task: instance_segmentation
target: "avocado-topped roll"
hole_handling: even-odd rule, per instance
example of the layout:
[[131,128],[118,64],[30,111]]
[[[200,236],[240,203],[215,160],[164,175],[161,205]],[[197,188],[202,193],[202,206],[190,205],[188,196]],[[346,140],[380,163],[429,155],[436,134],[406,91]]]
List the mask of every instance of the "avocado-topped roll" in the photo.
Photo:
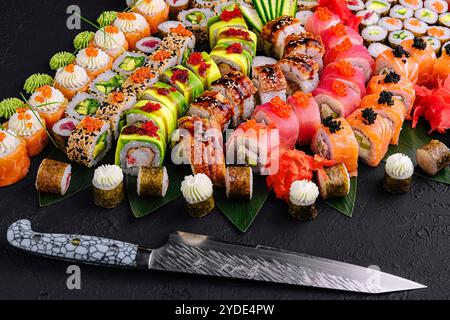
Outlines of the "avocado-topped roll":
[[63,118],[54,124],[52,128],[53,138],[58,148],[66,154],[66,151],[68,139],[80,121],[80,120],[72,118]]
[[412,177],[414,170],[414,165],[409,157],[401,153],[397,153],[388,157],[386,161],[385,169],[385,173],[383,182],[383,186],[385,190],[391,193],[396,194],[405,193],[409,191],[411,187]]
[[125,52],[116,59],[113,65],[112,70],[122,75],[128,76],[141,67],[146,63],[147,57],[145,54],[139,53],[129,52]]
[[68,105],[66,112],[66,116],[81,120],[87,116],[91,116],[96,114],[97,110],[101,107],[102,103],[101,99],[96,96],[92,94],[81,92],[74,96]]
[[220,71],[216,64],[210,57],[206,52],[194,52],[186,59],[185,66],[197,75],[203,85],[204,89],[209,89],[213,81],[220,79],[221,75]]
[[70,185],[71,177],[71,165],[66,163],[46,158],[41,163],[39,167],[35,184],[37,191],[46,193],[50,193],[60,195],[65,195]]
[[251,200],[253,195],[253,172],[251,167],[247,166],[237,167],[239,166],[228,166],[226,172],[225,178],[226,194],[228,199],[234,199]]
[[142,100],[146,100],[160,102],[166,106],[176,108],[178,112],[178,117],[182,116],[187,111],[188,105],[184,96],[174,87],[165,83],[161,82],[157,82],[150,88],[141,93],[140,98]]
[[293,182],[290,188],[289,205],[289,212],[292,217],[301,221],[306,221],[313,220],[317,218],[318,214],[316,207],[316,202],[319,195],[319,190],[316,184],[310,181],[306,180],[298,180]]
[[173,86],[180,92],[184,95],[185,99],[188,104],[192,102],[196,98],[203,93],[204,89],[202,83],[198,77],[194,73],[188,69],[180,65],[179,65],[168,70],[162,74],[162,80],[168,84]]
[[121,168],[115,165],[103,165],[96,169],[94,173],[94,176],[92,181],[94,194],[94,201],[96,205],[104,208],[111,209],[115,208],[123,201],[124,197],[124,187],[123,182],[124,178]]
[[158,167],[162,166],[166,150],[166,142],[164,134],[152,121],[142,123],[136,123],[131,126],[126,126],[122,131],[118,141],[115,157],[115,164],[120,166],[123,170],[125,174],[129,174],[137,176],[140,167],[144,166],[149,167]]
[[210,54],[211,57],[218,67],[222,75],[223,76],[233,71],[238,71],[246,75],[250,75],[249,74],[252,63],[252,58],[251,54],[246,51],[241,43],[236,42],[228,45],[220,44],[222,45],[216,45]]
[[106,71],[93,80],[90,86],[90,92],[97,95],[99,98],[104,99],[111,93],[117,89],[119,89],[124,83],[126,79],[125,77],[116,73],[112,71]]
[[153,167],[155,168],[147,167],[140,167],[137,180],[137,190],[138,196],[142,197],[146,196],[161,197],[165,197],[169,186],[169,179],[166,167]]
[[234,9],[236,10],[230,11],[224,10],[219,16],[215,16],[208,21],[208,28],[210,47],[213,48],[217,42],[217,37],[218,33],[222,28],[227,27],[239,28],[247,30],[248,28],[246,23],[239,8]]
[[70,160],[81,164],[89,168],[94,167],[97,163],[103,159],[112,146],[112,136],[110,128],[110,123],[107,121],[91,117],[86,117],[79,123],[68,139],[67,148],[67,155]]
[[215,205],[213,194],[213,185],[210,179],[207,175],[203,174],[197,174],[194,176],[186,176],[181,186],[181,191],[185,200],[185,209],[191,216],[196,217],[203,217],[207,215],[214,209]]
[[431,140],[430,142],[417,150],[416,157],[417,163],[422,170],[426,173],[432,176],[437,174],[437,173],[450,165],[450,151],[448,147],[443,143],[437,140]]
[[217,37],[217,41],[216,45],[223,45],[228,46],[234,43],[240,43],[245,51],[251,54],[252,57],[254,57],[256,53],[257,47],[257,35],[253,32],[239,28],[228,27],[224,27],[218,31]]
[[325,200],[338,197],[343,197],[349,194],[350,190],[350,180],[348,172],[346,166],[341,163],[330,167],[325,167],[317,172],[317,182],[319,189],[321,197]]
[[184,10],[179,13],[177,19],[185,25],[187,29],[194,33],[197,42],[203,42],[207,41],[208,37],[207,28],[207,24],[208,20],[212,18],[214,14],[211,9],[203,8],[199,9],[194,7],[194,9]]

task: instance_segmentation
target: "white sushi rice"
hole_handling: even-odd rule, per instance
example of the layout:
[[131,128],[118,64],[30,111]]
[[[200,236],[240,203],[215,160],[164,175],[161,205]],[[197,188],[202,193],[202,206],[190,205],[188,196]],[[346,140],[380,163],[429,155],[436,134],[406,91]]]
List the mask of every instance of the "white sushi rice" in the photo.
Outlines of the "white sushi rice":
[[367,9],[368,10],[372,11],[376,13],[380,16],[382,16],[386,15],[389,11],[391,7],[391,5],[389,1],[381,0],[368,0],[365,5]]
[[[428,36],[423,36],[422,38],[430,44],[433,48],[436,54],[437,53],[438,53],[441,48],[441,42],[436,37]],[[445,47],[445,44],[444,45]]]
[[426,8],[423,8],[416,11],[415,10],[414,17],[426,23],[431,25],[436,23],[438,19],[438,14],[435,12],[431,10]]
[[388,17],[384,17],[379,20],[378,25],[384,28],[389,32],[401,30],[403,27],[403,23],[401,19]]
[[411,32],[407,30],[401,30],[397,31],[394,31],[389,33],[388,39],[389,43],[393,46],[397,46],[401,44],[401,42],[407,40],[414,39],[414,34]]
[[[446,27],[434,26],[430,26],[429,28],[428,26],[427,35],[429,36],[433,36],[437,38],[442,43],[446,42],[450,40],[450,29]],[[437,28],[444,34],[437,36],[439,35],[437,35],[430,31]]]
[[182,22],[174,20],[168,20],[158,25],[158,34],[162,37],[164,37],[171,33],[169,31],[173,28],[176,28],[180,23],[184,25]]
[[[137,42],[136,45],[136,49],[143,53],[148,54],[150,54],[157,50],[161,44],[161,39],[154,37],[145,37]],[[153,44],[153,46],[145,45],[147,44]]]
[[101,82],[108,81],[119,74],[115,72],[110,70],[101,74],[94,79],[91,83],[89,89],[89,91],[97,96],[101,99],[105,99],[107,95],[99,90],[96,86],[99,82]]
[[80,92],[75,95],[70,102],[66,110],[66,116],[80,120],[81,120],[87,116],[88,115],[84,115],[80,114],[75,110],[78,105],[84,101],[88,99],[92,99],[97,101],[99,105],[99,108],[102,104],[102,101],[95,95],[84,92]]
[[347,8],[352,11],[354,12],[364,10],[365,6],[365,5],[364,1],[360,0],[346,0],[347,2]]
[[368,48],[369,53],[373,58],[377,58],[380,54],[387,50],[392,50],[390,47],[384,44],[375,42],[375,43],[370,44]]
[[113,65],[112,70],[116,72],[125,76],[129,76],[134,73],[134,72],[137,68],[134,69],[129,71],[123,69],[119,66],[124,62],[124,60],[129,57],[137,58],[141,57],[145,59],[144,60],[142,64],[142,66],[144,66],[147,60],[147,55],[143,54],[144,53],[129,52],[125,52],[116,59]]
[[382,42],[387,38],[388,32],[386,29],[380,26],[368,26],[361,31],[361,35],[365,42],[369,44],[375,42]]
[[409,8],[413,10],[417,10],[423,7],[423,1],[421,0],[417,1],[417,3],[415,4],[412,3],[407,0],[400,0],[399,3],[403,6]]
[[403,20],[410,18],[414,15],[414,10],[410,8],[400,5],[396,5],[392,7],[389,13],[389,16]]
[[[439,15],[448,11],[448,5],[447,1],[443,0],[426,0],[424,3],[424,7],[431,10],[437,12]],[[439,11],[437,8],[436,3],[440,3],[439,4],[441,7]]]
[[57,135],[68,138],[71,134],[74,131],[67,129],[61,129],[62,126],[67,123],[71,123],[76,127],[80,121],[78,119],[70,118],[63,118],[54,124],[52,128],[52,132]]
[[439,16],[439,24],[446,27],[450,27],[450,13],[448,12],[447,12],[440,15]]
[[420,36],[424,35],[427,31],[429,25],[422,21],[415,18],[409,18],[404,21],[404,27],[405,29],[410,31],[416,36]]
[[[120,165],[124,173],[132,175],[137,176],[139,172],[140,166],[156,167],[160,165],[160,158],[159,149],[155,145],[150,142],[138,141],[130,141],[124,146],[120,152]],[[149,149],[150,154],[146,154],[147,150],[142,152],[142,163],[139,163],[135,166],[128,166],[127,158],[128,152],[133,150],[135,148],[135,152],[139,152],[139,149]],[[150,158],[147,158],[148,155]]]

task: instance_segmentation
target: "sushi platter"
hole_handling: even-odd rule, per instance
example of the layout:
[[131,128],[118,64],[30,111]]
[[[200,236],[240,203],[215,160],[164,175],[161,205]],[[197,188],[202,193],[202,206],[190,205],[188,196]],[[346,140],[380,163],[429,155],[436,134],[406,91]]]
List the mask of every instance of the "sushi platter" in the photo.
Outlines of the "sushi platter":
[[[285,212],[297,221],[311,221],[318,217],[317,201],[322,201],[349,217],[353,214],[356,199],[358,168],[361,164],[371,167],[385,166],[385,176],[380,186],[389,194],[409,193],[415,173],[438,183],[450,184],[450,149],[434,135],[445,135],[450,126],[450,15],[446,0],[305,0],[127,0],[123,12],[105,11],[91,24],[95,29],[80,32],[73,40],[74,49],[58,52],[49,61],[49,70],[28,76],[23,85],[24,92],[0,102],[0,188],[19,183],[27,175],[36,174],[36,195],[43,207],[64,200],[84,189],[92,188],[94,204],[106,210],[116,208],[127,198],[134,217],[141,218],[182,197],[185,210],[193,219],[205,217],[218,207],[241,232],[246,232],[270,195],[287,204]],[[28,172],[33,158],[49,149],[50,153],[40,164],[37,172]]]

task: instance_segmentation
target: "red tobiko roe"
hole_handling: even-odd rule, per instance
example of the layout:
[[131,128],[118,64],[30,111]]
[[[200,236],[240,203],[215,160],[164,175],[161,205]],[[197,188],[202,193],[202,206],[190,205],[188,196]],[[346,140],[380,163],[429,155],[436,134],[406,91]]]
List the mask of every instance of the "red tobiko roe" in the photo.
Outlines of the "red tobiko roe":
[[145,135],[152,137],[158,137],[157,132],[159,130],[158,126],[157,126],[151,121],[150,121],[143,124],[141,129],[145,132]]
[[227,53],[230,54],[241,54],[243,52],[243,48],[241,44],[239,43],[233,43],[233,44],[229,46],[226,50]]
[[249,33],[246,30],[237,28],[231,28],[227,30],[226,30],[224,34],[227,36],[235,37],[239,37],[244,39],[247,40],[251,40]]
[[199,52],[195,52],[191,54],[187,61],[187,63],[194,66],[199,65],[204,61],[204,60],[201,53]]
[[166,96],[170,94],[171,92],[175,92],[177,91],[176,88],[172,87],[170,89],[164,88],[159,88],[157,89],[157,93],[160,95]]
[[171,81],[174,82],[178,81],[179,82],[184,83],[184,84],[188,82],[189,78],[189,75],[187,70],[179,69],[174,69],[171,77]]
[[207,71],[211,66],[211,64],[208,64],[204,62],[202,62],[199,67],[198,72],[200,76],[205,76],[205,75]]
[[234,18],[237,17],[242,17],[242,14],[240,10],[236,5],[234,9],[234,10],[231,11],[225,10],[221,13],[220,18],[223,21],[229,21]]
[[157,103],[152,102],[148,102],[147,104],[142,107],[141,108],[142,111],[149,113],[155,111],[157,111],[161,109],[161,105]]

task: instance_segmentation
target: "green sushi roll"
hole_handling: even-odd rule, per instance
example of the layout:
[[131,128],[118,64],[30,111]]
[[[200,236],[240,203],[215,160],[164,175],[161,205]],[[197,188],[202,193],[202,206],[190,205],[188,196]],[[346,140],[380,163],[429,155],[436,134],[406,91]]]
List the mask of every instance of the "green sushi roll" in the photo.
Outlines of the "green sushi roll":
[[211,51],[210,55],[213,60],[218,66],[222,76],[227,74],[233,71],[238,71],[246,75],[249,75],[252,63],[252,57],[243,47],[240,43],[235,43],[228,45],[218,45]]
[[187,111],[188,105],[184,96],[174,87],[162,82],[158,82],[151,88],[146,90],[138,97],[142,100],[147,100],[159,102],[166,106],[174,108],[178,111],[177,115],[180,117]]
[[202,83],[204,88],[209,89],[214,81],[220,79],[221,75],[220,71],[216,64],[210,57],[206,52],[193,52],[186,61],[185,66],[193,72],[195,73]]
[[204,89],[202,83],[198,77],[191,71],[183,66],[179,65],[164,72],[162,76],[162,80],[168,84],[174,86],[177,90],[183,94],[187,103],[189,104],[199,96],[203,93]]
[[256,53],[257,47],[257,36],[255,33],[248,30],[230,27],[226,27],[219,30],[218,32],[216,45],[224,45],[228,46],[234,43],[240,43],[246,51],[250,53],[254,57]]
[[230,27],[239,28],[247,30],[248,28],[247,24],[242,16],[237,16],[230,19],[226,21],[222,20],[220,16],[218,16],[211,18],[208,22],[208,30],[210,45],[211,48],[215,48],[214,47],[217,41],[217,37],[218,33],[222,28],[226,27]]

